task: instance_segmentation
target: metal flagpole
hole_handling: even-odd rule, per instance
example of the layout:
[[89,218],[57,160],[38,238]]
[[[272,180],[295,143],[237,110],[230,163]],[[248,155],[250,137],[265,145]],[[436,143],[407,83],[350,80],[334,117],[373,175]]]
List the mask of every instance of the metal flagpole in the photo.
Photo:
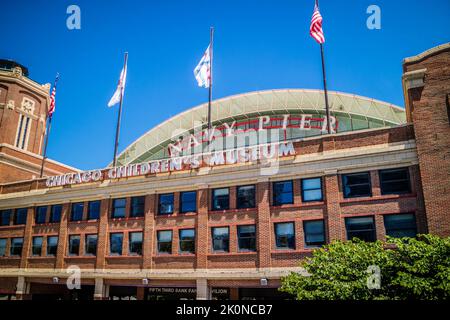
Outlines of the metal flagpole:
[[[116,130],[115,145],[114,150],[113,167],[117,166],[116,165],[117,157],[117,153],[119,141],[120,127],[122,110],[123,96],[123,88],[122,86],[121,88],[120,99],[120,103],[118,115],[117,125]],[[128,71],[124,69],[127,67],[128,52],[125,52],[124,62],[124,66],[123,68],[124,72]],[[123,82],[122,85],[123,86]]]
[[213,47],[214,31],[214,27],[210,27],[210,48],[209,46],[210,53],[209,51],[210,57],[210,69],[209,90],[208,111],[208,142],[209,140],[210,133],[211,127],[211,106],[212,96],[213,70],[213,66],[212,62],[213,58]]

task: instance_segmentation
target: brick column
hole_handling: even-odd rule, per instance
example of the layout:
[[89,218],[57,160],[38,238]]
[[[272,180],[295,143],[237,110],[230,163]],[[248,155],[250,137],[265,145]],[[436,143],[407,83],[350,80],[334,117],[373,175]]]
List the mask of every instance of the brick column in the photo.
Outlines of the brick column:
[[377,240],[385,241],[386,240],[386,236],[384,224],[384,216],[379,214],[374,216],[375,225],[376,233]]
[[68,221],[70,213],[71,203],[65,203],[62,208],[60,225],[59,226],[59,232],[58,245],[56,259],[56,269],[62,269],[64,266],[64,259],[66,252],[66,248],[68,240]]
[[300,205],[302,201],[301,196],[301,180],[299,179],[293,179],[293,194],[294,204],[299,205]]
[[271,243],[272,235],[271,237],[270,216],[270,207],[269,202],[270,192],[270,183],[267,177],[262,179],[258,180],[257,189],[257,197],[256,197],[258,212],[256,220],[257,243],[258,259],[258,268],[267,268],[271,266]]
[[180,192],[174,192],[174,207],[173,214],[177,215],[179,214],[181,210],[180,205]]
[[197,295],[196,299],[199,300],[210,300],[211,298],[211,289],[208,285],[207,279],[197,279],[196,282],[196,287]]
[[[196,224],[196,269],[207,269],[207,259],[209,243],[208,220],[208,192],[207,185],[202,185],[198,187],[198,191],[197,206],[198,210]],[[178,234],[175,234],[176,230],[175,230],[173,235],[174,239],[178,239]],[[175,244],[175,247],[178,248],[178,244]]]
[[381,192],[380,181],[379,177],[378,170],[374,170],[370,172],[371,180],[372,194],[374,197],[377,196],[381,196]]
[[100,211],[100,215],[98,223],[98,239],[97,248],[96,265],[96,269],[103,269],[105,266],[105,256],[109,254],[108,242],[108,228],[109,218],[110,198],[105,198],[101,200]]
[[139,300],[144,300],[145,298],[145,292],[146,288],[144,287],[138,287],[137,290],[136,299]]
[[232,209],[236,209],[237,207],[237,188],[236,186],[233,186],[229,187],[229,208]]
[[239,288],[231,288],[229,289],[230,291],[230,300],[239,300]]
[[16,299],[19,300],[26,300],[31,297],[29,297],[30,285],[23,276],[19,276],[18,279],[16,293]]
[[129,232],[127,231],[122,231],[123,236],[122,251],[122,256],[128,256],[129,254]]
[[104,283],[103,278],[95,278],[95,283],[94,296],[94,300],[104,300],[107,298],[106,291],[106,287]]
[[417,198],[415,216],[416,218],[417,232],[423,234],[428,233],[428,225],[426,216],[424,199],[420,174],[420,170],[418,165],[415,165],[409,168],[410,173],[411,187],[411,191],[416,194],[416,200]]
[[339,202],[341,198],[338,179],[337,171],[329,171],[325,172],[325,176],[324,180],[325,184],[325,201],[326,205],[325,222],[327,233],[327,242],[330,242],[334,240],[345,240],[345,230],[344,221],[340,214],[340,207]]
[[28,264],[28,258],[30,257],[31,253],[32,239],[32,235],[34,220],[34,208],[28,208],[27,211],[27,215],[25,228],[24,233],[23,245],[21,257],[20,268],[26,268]]
[[156,241],[156,237],[154,229],[155,224],[156,204],[156,195],[154,194],[146,195],[145,202],[144,230],[143,243],[143,269],[152,269],[152,257],[153,253],[154,243]]

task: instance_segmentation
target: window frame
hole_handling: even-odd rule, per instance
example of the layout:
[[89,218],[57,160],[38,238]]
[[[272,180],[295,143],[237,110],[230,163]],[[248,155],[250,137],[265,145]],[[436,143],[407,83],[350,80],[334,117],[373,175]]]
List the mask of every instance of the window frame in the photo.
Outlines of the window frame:
[[[215,227],[211,227],[211,238],[212,244],[211,249],[212,247],[212,252],[227,253],[231,252],[230,251],[230,227],[228,226],[219,226]],[[215,239],[214,230],[216,230],[217,229],[227,229],[227,236],[226,240],[227,244],[227,250],[219,249],[215,249],[214,247]],[[225,240],[223,239],[219,239],[223,242]]]
[[[219,188],[216,188],[212,189],[211,196],[211,211],[218,211],[229,210],[230,208],[230,188],[228,187],[223,187]],[[228,197],[227,205],[224,207],[226,208],[219,208],[215,206],[215,196],[216,198],[215,192],[219,190],[227,190],[227,199]],[[222,197],[224,197],[223,195]]]
[[[121,256],[123,255],[123,251],[124,241],[123,243],[124,237],[124,233],[122,232],[110,232],[109,237],[109,255],[112,256]],[[114,235],[119,235],[121,236],[121,240],[120,253],[114,252],[112,251],[112,247],[113,243],[112,239]]]
[[[258,247],[257,240],[257,228],[256,224],[246,224],[242,225],[238,225],[237,228],[237,242],[238,252],[257,252]],[[255,236],[242,238],[241,235],[240,229],[243,227],[249,227],[247,226],[252,226],[254,229],[254,235]],[[241,240],[244,239],[251,239],[254,238],[254,242],[255,246],[254,245],[254,250],[246,249],[241,248]]]
[[5,257],[7,252],[7,250],[8,238],[0,238],[0,243],[3,242],[4,244],[4,246],[0,246],[0,248],[3,248],[3,253],[2,255],[0,250],[0,257]]
[[[87,256],[97,256],[98,246],[98,234],[85,234],[84,252],[84,255]],[[94,237],[95,237],[95,253],[90,253],[88,249],[89,245],[89,240],[87,239]]]
[[[126,218],[127,214],[126,210],[127,204],[127,198],[114,198],[113,200],[112,198],[111,218],[114,219],[121,219]],[[118,216],[117,214],[117,210],[119,209],[123,209],[123,215]],[[120,201],[124,201],[124,204],[119,206],[115,203]]]
[[[129,216],[133,218],[144,217],[145,213],[145,203],[146,199],[145,196],[135,196],[130,198],[130,214]],[[138,211],[137,208],[141,208],[141,211]]]
[[[180,208],[180,213],[187,213],[191,212],[193,213],[197,213],[197,199],[198,199],[196,190],[192,190],[194,191],[184,191],[180,192],[179,198]],[[194,210],[187,210],[183,208],[185,201],[183,201],[183,195],[188,194],[190,193],[194,193],[195,195],[194,206]],[[192,201],[188,201],[188,203],[192,203]]]
[[[46,224],[48,210],[48,206],[38,206],[36,207],[35,208],[35,219],[34,221],[36,225]],[[42,217],[43,214],[43,222],[40,222],[40,219],[37,219]],[[40,211],[44,209],[45,209],[45,212],[42,212]]]
[[[311,178],[302,178],[300,182],[301,186],[301,192],[302,202],[306,203],[311,202],[318,202],[323,201],[324,197],[323,196],[323,181],[322,177],[315,177]],[[306,200],[305,199],[305,191],[313,191],[318,190],[320,189],[320,193],[321,195],[320,199]],[[314,188],[306,189],[305,190],[304,183],[305,181],[310,180],[317,180],[317,178],[320,182],[320,188]]]
[[[13,210],[11,209],[3,209],[5,210],[0,210],[0,226],[9,226],[11,223],[11,217]],[[5,215],[6,213],[8,216],[7,221],[6,225],[4,222],[7,220],[4,219]]]
[[[366,216],[346,217],[344,223],[345,221],[346,236],[347,240],[352,240],[353,238],[357,238],[363,240],[361,241],[370,242],[375,242],[377,239],[376,228],[375,217],[372,215],[367,216],[366,214]],[[361,219],[363,218],[370,218],[372,219],[372,223],[373,229],[363,229],[355,231],[353,230],[350,232],[366,232],[371,231],[371,235],[373,238],[371,241],[367,241],[355,236],[351,237],[349,236],[348,223],[349,220],[354,220]]]
[[[83,221],[84,207],[84,202],[74,202],[76,203],[71,203],[71,209],[70,222],[74,222]],[[80,207],[81,207],[81,215],[80,219],[74,219],[75,209],[75,208]]]
[[[62,212],[63,208],[63,205],[59,204],[54,204],[56,205],[51,205],[50,210],[49,224],[50,223],[60,223],[61,221]],[[55,210],[56,208],[60,208],[59,214],[59,218],[57,219],[55,219]]]
[[[69,241],[68,248],[68,256],[80,256],[81,237],[79,234],[78,234],[68,235],[68,243]],[[77,253],[73,253],[71,252],[73,247],[72,246],[72,240],[78,238],[78,251]]]
[[[400,168],[386,169],[380,170],[378,171],[381,195],[396,195],[407,194],[411,193],[412,188],[411,187],[411,180],[410,176],[409,167],[402,167]],[[392,180],[387,183],[398,182],[407,181],[408,188],[404,191],[394,192],[387,192],[383,190],[384,183],[385,185],[387,181],[383,181],[383,174],[388,173],[386,172],[391,172],[393,171],[405,171],[406,173],[406,179],[402,180]]]
[[[100,219],[101,207],[101,200],[94,200],[88,202],[87,215],[87,220],[98,220]],[[92,207],[97,204],[98,204],[98,210],[97,217],[93,216],[93,209],[96,209]]]
[[[21,257],[23,253],[24,237],[12,237],[10,241],[10,256],[13,257]],[[13,253],[13,249],[15,249],[14,242],[14,240],[19,240],[19,239],[21,240],[20,253],[18,254]]]
[[[237,186],[236,189],[236,208],[239,209],[247,209],[256,208],[256,185],[254,184],[248,184],[250,185],[245,185]],[[239,192],[241,188],[245,188],[252,187],[253,189],[252,193],[253,201],[253,206],[245,206],[241,204],[240,203],[240,199]],[[248,201],[247,201],[243,203],[250,202]]]
[[[47,245],[46,252],[46,256],[52,257],[56,257],[58,248],[59,240],[59,236],[55,235],[49,235],[46,237]],[[50,243],[49,239],[51,239],[49,238],[56,239],[56,245],[54,246],[49,245]],[[49,253],[51,247],[52,248],[55,247],[55,253],[53,254]]]
[[[143,254],[143,253],[144,233],[141,231],[132,231],[131,233],[130,231],[128,235],[129,239],[129,254],[132,255],[142,256]],[[132,236],[139,234],[140,234],[141,239],[140,242],[140,250],[136,251],[132,251],[133,242],[132,240]]]
[[[371,172],[369,171],[365,171],[363,172],[359,172],[344,174],[343,173],[341,177],[342,187],[343,197],[346,199],[356,198],[367,197],[372,197],[373,193],[372,189]],[[346,177],[351,176],[362,175],[365,174],[368,176],[368,182],[366,183],[353,184],[350,186],[355,186],[368,185],[369,190],[368,194],[361,195],[357,195],[349,196],[346,192],[346,188],[347,184],[345,183]]]
[[[43,236],[33,236],[32,238],[32,242],[31,255],[34,257],[38,256],[42,256],[42,250],[44,238]],[[37,247],[35,244],[35,240],[37,239],[41,239],[41,242],[39,247]],[[39,248],[39,253],[35,253],[35,249],[37,248]]]
[[[14,225],[26,225],[27,221],[28,212],[28,208],[18,208],[14,210]],[[22,217],[23,221],[24,222],[19,223],[18,220],[19,215],[18,214],[19,211],[24,211],[24,217]]]
[[[275,222],[274,225],[275,244],[275,248],[278,250],[295,250],[296,248],[296,241],[295,222],[293,221],[287,221],[285,222]],[[283,236],[277,233],[277,227],[281,225],[292,225],[292,229],[293,233],[292,235],[293,239],[293,247],[289,247],[289,240],[288,238],[286,242],[288,245],[286,246],[280,246],[281,239],[279,239]]]
[[[407,237],[411,238],[413,237],[406,236],[398,237],[391,234],[388,234],[397,231],[414,230],[415,237],[418,234],[417,229],[417,221],[416,214],[414,213],[397,213],[395,214],[389,214],[383,215],[383,222],[386,236],[388,236],[396,238],[400,238]],[[392,217],[395,216],[401,216],[399,215],[405,216],[409,215],[413,217],[414,228],[398,228],[400,227],[394,228],[390,227],[388,232],[387,220]]]
[[[174,193],[164,193],[162,194],[158,194],[158,215],[162,216],[171,215],[174,213],[175,209],[175,197]],[[172,200],[171,203],[171,210],[166,212],[163,212],[161,211],[163,202],[162,203],[162,198],[167,197],[165,196],[170,196]],[[165,203],[164,201],[164,205],[168,205]]]
[[[285,180],[281,181],[274,181],[272,184],[272,194],[273,192],[272,198],[272,202],[273,206],[289,205],[294,204],[294,181],[292,180]],[[290,201],[288,202],[282,202],[277,200],[277,195],[279,194],[274,191],[276,190],[275,186],[281,184],[285,184],[283,183],[288,183],[291,185],[291,189],[290,194],[291,194]],[[283,192],[280,194],[285,194],[288,192]]]
[[[171,255],[173,252],[173,230],[166,230],[162,229],[164,230],[157,230],[157,235],[156,233],[157,239],[156,243],[157,247],[157,253],[160,255]],[[166,232],[170,233],[170,241],[160,241],[160,234],[164,232]],[[163,243],[170,243],[170,252],[161,251],[160,248],[161,248],[160,244]]]
[[[179,242],[179,254],[195,254],[196,252],[196,232],[195,228],[184,228],[178,230]],[[186,232],[184,231],[193,231],[193,238],[188,240],[183,240],[182,237],[182,232]],[[188,251],[182,250],[183,243],[192,243],[193,245],[193,249],[192,251]]]
[[[326,239],[325,220],[323,219],[317,219],[313,220],[304,220],[303,223],[303,228],[304,238],[305,248],[317,248],[321,247],[326,244]],[[315,244],[317,243],[311,244],[307,239],[308,233],[305,231],[307,230],[306,225],[309,223],[320,222],[318,221],[322,222],[322,226],[323,242],[320,244]]]

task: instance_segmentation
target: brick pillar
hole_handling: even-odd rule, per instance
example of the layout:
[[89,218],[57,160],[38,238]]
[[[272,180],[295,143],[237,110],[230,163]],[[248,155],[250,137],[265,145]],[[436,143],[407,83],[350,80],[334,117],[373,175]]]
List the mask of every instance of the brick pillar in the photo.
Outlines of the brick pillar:
[[126,232],[122,231],[123,236],[122,251],[122,255],[124,256],[128,256],[129,254],[129,232],[125,231]]
[[156,194],[150,194],[146,196],[145,203],[144,229],[143,244],[143,269],[152,269],[152,259],[154,244],[156,240],[155,232],[154,232],[156,209]]
[[104,283],[103,278],[95,278],[95,283],[94,296],[94,300],[104,300],[107,298],[106,293],[106,287]]
[[30,290],[30,286],[29,282],[26,281],[25,277],[21,276],[19,276],[18,279],[16,293],[16,299],[19,300],[27,300],[30,298],[29,294]]
[[271,267],[271,243],[272,235],[271,237],[270,216],[270,206],[269,202],[270,192],[270,183],[267,178],[263,178],[258,181],[257,188],[257,197],[256,197],[258,212],[256,220],[257,243],[258,259],[258,268],[267,268]]
[[231,288],[229,289],[230,291],[230,300],[239,300],[239,288]]
[[[197,205],[198,211],[196,223],[196,269],[207,269],[207,259],[209,243],[208,220],[208,192],[207,185],[202,185],[198,187],[198,192]],[[176,230],[174,230],[174,239],[178,239],[178,234],[175,234]],[[178,248],[178,244],[176,242],[175,247]]]
[[236,186],[233,186],[229,187],[229,208],[232,209],[236,209],[237,207],[237,188]]
[[130,216],[131,208],[131,197],[127,197],[126,200],[125,215],[125,217],[129,217]]
[[379,177],[378,170],[374,170],[370,172],[371,181],[372,193],[372,194],[374,197],[379,196],[381,196],[381,192],[380,181]]
[[100,211],[100,215],[98,223],[98,241],[97,245],[96,268],[98,269],[103,269],[105,266],[105,256],[109,254],[108,242],[108,230],[109,216],[110,198],[105,198],[101,200]]
[[299,179],[294,179],[293,182],[293,191],[294,195],[293,200],[294,198],[294,204],[299,205],[300,205],[302,201],[301,196],[301,180]]
[[144,300],[145,298],[145,292],[146,288],[144,287],[137,287],[137,292],[136,299],[139,300]]
[[56,269],[62,269],[64,266],[64,258],[66,253],[66,249],[68,240],[68,221],[70,213],[71,203],[65,203],[62,208],[60,225],[59,226],[59,232],[58,245],[56,259]]
[[383,215],[379,215],[379,214],[374,216],[375,226],[376,232],[376,236],[377,240],[385,241],[386,240],[386,236],[384,224],[384,219]]
[[34,208],[28,208],[27,211],[27,216],[24,234],[23,245],[21,257],[20,268],[26,268],[28,264],[28,258],[29,258],[31,254],[32,238],[32,233],[34,221]]
[[177,215],[179,214],[181,210],[180,205],[180,192],[174,192],[174,207],[173,214]]
[[424,197],[423,195],[422,184],[420,174],[420,170],[418,165],[414,165],[409,168],[410,172],[411,188],[412,192],[416,194],[416,200],[417,198],[415,216],[416,218],[417,232],[423,234],[428,233],[428,228],[427,219],[425,211]]
[[211,289],[208,285],[207,279],[197,279],[196,282],[196,287],[197,295],[196,299],[199,300],[211,300]]
[[336,171],[328,171],[330,172],[325,172],[325,176],[324,180],[325,184],[325,201],[326,205],[325,222],[327,233],[327,242],[330,242],[334,240],[345,240],[345,230],[344,221],[340,214],[340,206],[339,202],[341,198],[339,187],[338,176]]

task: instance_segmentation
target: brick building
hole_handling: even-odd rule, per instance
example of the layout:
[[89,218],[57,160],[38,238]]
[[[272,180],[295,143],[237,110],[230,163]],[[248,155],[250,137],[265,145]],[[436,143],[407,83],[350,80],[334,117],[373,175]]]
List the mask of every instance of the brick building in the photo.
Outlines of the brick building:
[[[257,299],[282,296],[277,290],[282,276],[292,271],[302,272],[297,263],[315,248],[336,239],[360,238],[370,241],[390,236],[412,236],[418,233],[431,233],[441,236],[450,235],[450,56],[450,44],[445,44],[403,61],[403,82],[406,110],[386,103],[358,96],[334,92],[330,93],[333,133],[327,135],[322,92],[309,90],[278,90],[250,93],[214,101],[212,119],[218,135],[210,142],[202,129],[206,105],[187,110],[152,129],[123,151],[118,159],[119,167],[82,172],[49,160],[43,179],[36,178],[40,161],[49,87],[39,85],[28,78],[23,66],[11,63],[0,71],[0,294],[1,298],[44,299],[130,299]],[[77,270],[81,272],[81,290],[69,290],[65,284],[76,278]],[[204,152],[204,146],[215,147],[213,151]]]

